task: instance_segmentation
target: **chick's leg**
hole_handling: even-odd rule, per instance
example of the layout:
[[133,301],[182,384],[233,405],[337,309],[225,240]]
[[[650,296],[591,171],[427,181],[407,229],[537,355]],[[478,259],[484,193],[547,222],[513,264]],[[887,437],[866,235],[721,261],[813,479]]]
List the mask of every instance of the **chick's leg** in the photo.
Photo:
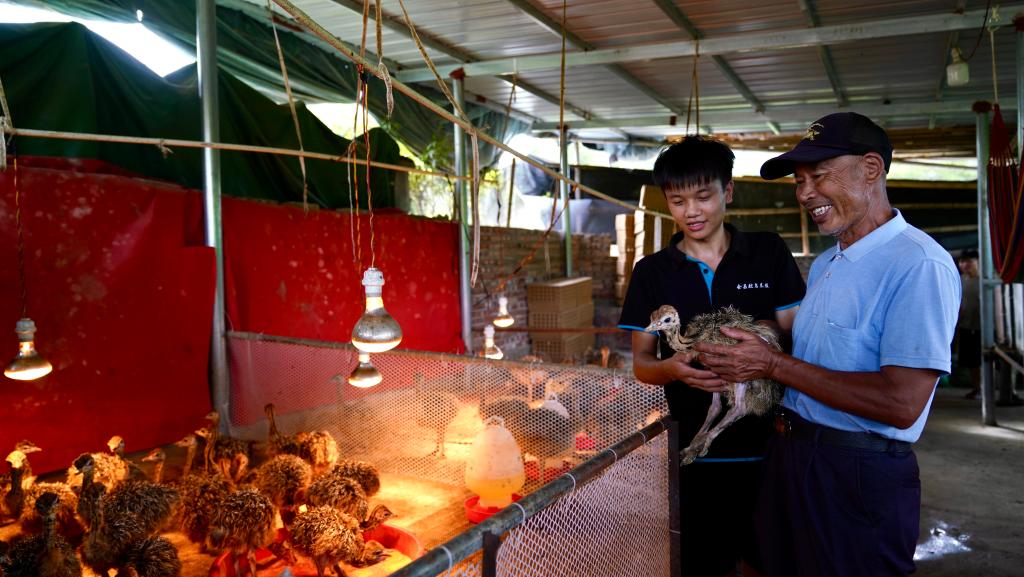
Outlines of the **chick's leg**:
[[[258,577],[257,572],[257,563],[255,553],[255,551],[251,548],[246,551],[246,556],[248,563],[249,574],[253,577]],[[241,575],[240,573],[236,573],[236,575]]]
[[735,396],[733,404],[726,413],[718,424],[707,433],[703,442],[699,455],[701,456],[706,454],[713,440],[725,429],[733,423],[749,413],[749,408],[747,403],[746,394],[748,387],[746,383],[739,383],[735,385]]
[[721,394],[717,392],[713,394],[706,419],[701,428],[694,437],[689,446],[684,449],[681,453],[683,465],[692,463],[695,458],[702,455],[706,452],[706,446],[711,442],[706,440],[710,428],[712,424],[721,412],[722,407]]

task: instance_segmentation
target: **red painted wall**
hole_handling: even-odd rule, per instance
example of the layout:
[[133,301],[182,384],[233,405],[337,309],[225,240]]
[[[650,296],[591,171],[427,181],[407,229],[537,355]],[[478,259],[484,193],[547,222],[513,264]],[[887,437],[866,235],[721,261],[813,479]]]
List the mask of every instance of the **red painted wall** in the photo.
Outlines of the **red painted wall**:
[[[36,472],[63,468],[82,451],[102,450],[110,435],[121,434],[130,452],[176,440],[203,423],[202,417],[210,406],[207,373],[214,279],[214,255],[202,245],[201,199],[198,192],[125,174],[118,169],[96,162],[22,158],[17,173],[25,232],[28,314],[37,322],[37,348],[55,366],[52,374],[32,383],[0,378],[0,454],[5,454],[17,441],[28,438],[44,449],[30,457]],[[228,329],[345,342],[362,309],[361,270],[370,264],[370,218],[359,216],[360,259],[353,259],[349,214],[227,198],[222,202]],[[450,223],[381,212],[372,218],[376,265],[385,272],[384,305],[402,325],[405,336],[401,348],[460,352],[456,228]],[[5,363],[16,353],[15,323],[21,314],[14,212],[14,169],[0,174],[0,361]]]

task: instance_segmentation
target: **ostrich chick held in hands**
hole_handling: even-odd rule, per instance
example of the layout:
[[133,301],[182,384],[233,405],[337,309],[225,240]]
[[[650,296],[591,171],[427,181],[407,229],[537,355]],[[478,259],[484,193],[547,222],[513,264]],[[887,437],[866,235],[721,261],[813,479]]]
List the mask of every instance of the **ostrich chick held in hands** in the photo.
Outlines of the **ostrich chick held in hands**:
[[[695,353],[693,348],[696,343],[735,344],[739,341],[724,334],[721,329],[724,327],[743,330],[754,334],[776,349],[780,349],[775,333],[767,327],[755,323],[751,317],[730,306],[713,313],[708,313],[695,316],[687,326],[684,334],[680,335],[680,320],[677,311],[670,305],[664,305],[652,313],[648,332],[660,331],[671,348],[680,353],[688,354]],[[764,415],[770,412],[781,400],[781,386],[769,379],[756,379],[731,384],[724,390],[725,401],[729,408],[723,417],[715,423],[722,409],[722,393],[714,392],[705,422],[689,445],[681,453],[683,464],[688,464],[697,458],[706,454],[713,440],[727,427],[748,414]]]

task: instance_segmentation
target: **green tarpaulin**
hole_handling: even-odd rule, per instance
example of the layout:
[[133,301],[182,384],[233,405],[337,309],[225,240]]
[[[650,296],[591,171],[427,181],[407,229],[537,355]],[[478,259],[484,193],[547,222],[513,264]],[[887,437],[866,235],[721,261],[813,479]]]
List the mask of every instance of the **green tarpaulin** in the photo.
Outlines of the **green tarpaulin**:
[[[248,83],[276,93],[283,93],[283,85],[269,15],[265,7],[235,0],[217,0],[218,65]],[[292,87],[297,96],[310,102],[354,102],[357,72],[355,65],[315,36],[298,28],[294,23],[279,24],[278,29]],[[137,10],[143,10],[146,27],[193,53],[195,49],[196,0],[27,0],[23,0],[21,4],[43,6],[77,17],[135,23]],[[403,142],[416,154],[423,154],[431,143],[452,138],[452,125],[395,90],[393,115],[387,119],[385,87],[379,79],[370,78],[369,108],[392,135]],[[507,142],[515,135],[529,130],[530,125],[469,101],[463,108],[475,125],[497,139]],[[420,84],[413,87],[443,109],[451,106],[434,85]],[[496,162],[498,152],[493,146],[480,143],[480,160],[485,167]],[[339,14],[350,14],[355,20],[361,17],[338,6]],[[393,74],[398,65],[390,64]]]
[[[78,24],[0,25],[0,70],[15,127],[21,128],[193,140],[201,140],[201,119],[195,65],[162,79],[125,52]],[[175,148],[168,155],[155,146],[72,141],[19,137],[16,150],[19,154],[99,159],[144,175],[176,182],[194,188],[202,187],[202,152],[198,149]],[[220,125],[222,142],[297,149],[297,137],[288,105],[278,105],[241,80],[221,70],[219,74]],[[294,157],[224,151],[222,155],[222,192],[227,195],[283,201],[301,201],[303,187],[298,159]],[[350,206],[346,164],[322,160],[307,160],[309,200],[329,209]],[[344,156],[350,142],[334,134],[300,103],[297,109],[305,150]],[[371,179],[375,206],[394,206],[393,171],[372,170]],[[398,145],[380,129],[370,131],[372,159],[395,164],[399,158]],[[365,193],[360,204],[365,207]]]

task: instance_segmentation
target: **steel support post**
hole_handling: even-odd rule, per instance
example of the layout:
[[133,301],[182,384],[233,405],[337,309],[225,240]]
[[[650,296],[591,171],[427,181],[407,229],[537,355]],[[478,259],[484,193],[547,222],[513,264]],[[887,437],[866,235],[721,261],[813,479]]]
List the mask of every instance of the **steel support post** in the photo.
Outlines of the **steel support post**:
[[983,369],[981,373],[982,413],[983,424],[992,426],[996,425],[993,382],[994,310],[994,287],[999,284],[994,277],[994,269],[991,251],[988,204],[988,176],[987,169],[989,154],[989,115],[992,106],[987,102],[976,102],[972,108],[976,114],[977,190],[978,232],[978,241],[980,260],[980,288],[979,292],[980,304],[980,328],[982,337]]
[[[214,247],[216,263],[216,278],[211,341],[210,375],[213,407],[221,414],[220,426],[222,434],[230,431],[230,393],[225,326],[225,302],[221,202],[221,171],[219,151],[209,148],[203,148],[204,229],[206,246]],[[216,13],[215,0],[197,0],[197,35],[196,42],[198,75],[201,106],[203,139],[208,142],[220,141],[218,107]]]
[[[457,180],[456,185],[456,193],[459,210],[459,267],[460,291],[461,331],[466,354],[472,354],[473,348],[471,321],[470,252],[470,233],[471,219],[469,213],[469,193],[471,188],[466,180]],[[465,132],[459,124],[453,124],[454,136],[455,173],[460,176],[466,175]],[[464,83],[461,76],[453,76],[453,95],[460,108],[464,103]]]

